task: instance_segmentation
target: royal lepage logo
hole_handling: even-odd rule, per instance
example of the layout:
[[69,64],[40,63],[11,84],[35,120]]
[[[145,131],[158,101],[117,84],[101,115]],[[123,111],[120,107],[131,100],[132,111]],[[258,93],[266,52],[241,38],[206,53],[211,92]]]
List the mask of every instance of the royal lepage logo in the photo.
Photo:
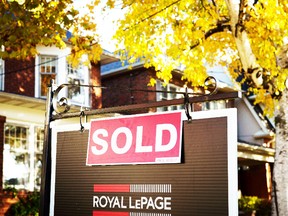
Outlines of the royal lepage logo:
[[[99,210],[93,210],[93,216],[156,216],[171,216],[172,199],[171,195],[172,191],[172,184],[94,184],[94,192],[96,193],[93,197],[93,207]],[[141,196],[135,196],[132,194],[141,194]],[[144,214],[137,211],[146,211]]]

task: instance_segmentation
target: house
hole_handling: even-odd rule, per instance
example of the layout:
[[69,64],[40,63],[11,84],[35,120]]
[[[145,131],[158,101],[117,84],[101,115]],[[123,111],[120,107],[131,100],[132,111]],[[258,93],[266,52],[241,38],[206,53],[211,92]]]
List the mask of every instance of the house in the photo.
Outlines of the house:
[[[271,185],[272,179],[271,175],[273,167],[274,157],[274,126],[271,120],[263,115],[261,107],[253,105],[253,99],[244,95],[242,99],[233,100],[228,101],[222,100],[193,104],[194,111],[229,108],[236,107],[238,111],[238,179],[239,191],[242,195],[253,196],[269,199],[271,198]],[[151,77],[156,78],[154,68],[145,68],[141,62],[136,63],[129,67],[125,61],[124,65],[119,61],[101,66],[101,73],[102,85],[108,88],[103,90],[102,97],[103,108],[109,107],[133,104],[140,104],[153,102],[157,101],[174,99],[183,97],[183,94],[178,94],[175,92],[185,92],[184,83],[181,79],[181,71],[177,70],[173,71],[173,79],[168,85],[163,85],[159,79],[154,87],[147,85]],[[223,68],[218,67],[208,68],[208,74],[218,79],[218,92],[226,92],[235,91],[233,84],[227,75],[223,72]],[[182,104],[174,106],[144,109],[130,112],[124,110],[123,114],[139,113],[184,109]]]
[[[67,62],[65,57],[71,52],[69,48],[62,50],[52,47],[37,46],[39,55],[34,58],[28,58],[23,61],[8,59],[0,61],[0,163],[0,167],[3,171],[0,180],[0,190],[4,186],[11,186],[31,191],[40,189],[40,175],[44,134],[43,130],[45,117],[45,107],[47,91],[47,86],[51,79],[55,79],[57,84],[67,83],[74,84],[100,84],[108,88],[102,90],[102,95],[95,95],[90,88],[64,88],[58,96],[67,96],[73,104],[73,110],[79,111],[83,106],[92,109],[142,103],[180,98],[184,95],[173,93],[184,91],[184,83],[181,79],[181,71],[175,70],[173,82],[164,87],[159,79],[156,86],[147,86],[150,77],[155,77],[155,71],[151,68],[147,69],[140,63],[136,63],[131,70],[108,52],[104,52],[98,65],[89,68],[83,65],[76,69],[72,68]],[[218,109],[232,107],[237,107],[239,120],[238,131],[239,187],[243,195],[255,195],[266,198],[271,195],[271,171],[274,159],[273,140],[273,126],[268,118],[261,117],[261,107],[255,107],[251,98],[244,98],[243,100],[233,101],[212,101],[200,104],[194,104],[194,111],[212,109]],[[182,105],[168,107],[150,108],[132,111],[123,110],[122,114],[153,112],[159,111],[181,109]],[[227,92],[234,91],[231,87],[231,83],[227,83],[226,77],[216,71],[218,79],[222,81],[219,85],[219,92]],[[75,118],[56,122],[60,124],[75,122]],[[154,90],[163,90],[155,94]]]
[[[43,146],[45,113],[47,89],[51,79],[55,80],[57,84],[67,83],[74,84],[93,84],[99,80],[100,66],[118,60],[105,50],[98,64],[93,64],[91,68],[83,64],[76,69],[66,62],[66,57],[71,52],[69,47],[62,50],[52,46],[50,47],[36,46],[39,53],[36,57],[23,60],[10,59],[0,60],[0,168],[2,171],[0,177],[0,191],[2,191],[2,187],[12,186],[18,189],[25,189],[29,191],[40,190],[41,163]],[[59,95],[68,97],[70,99],[74,109],[79,111],[81,107],[87,107],[93,109],[101,107],[101,99],[101,95],[95,95],[91,88],[81,87],[63,89]]]

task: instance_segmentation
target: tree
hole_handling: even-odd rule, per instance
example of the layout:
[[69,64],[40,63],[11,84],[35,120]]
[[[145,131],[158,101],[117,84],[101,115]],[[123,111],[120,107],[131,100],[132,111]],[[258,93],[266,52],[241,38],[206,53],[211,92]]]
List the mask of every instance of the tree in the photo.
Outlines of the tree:
[[[115,35],[120,48],[125,50],[122,54],[123,58],[128,58],[130,63],[140,60],[144,62],[146,67],[154,67],[157,72],[157,77],[168,83],[172,76],[171,70],[179,67],[183,68],[183,79],[196,85],[202,84],[207,75],[205,67],[209,65],[222,64],[226,66],[234,79],[249,85],[249,93],[257,96],[256,102],[266,104],[266,114],[272,114],[275,109],[276,131],[276,151],[274,169],[275,187],[277,202],[274,206],[274,214],[283,215],[288,211],[288,148],[287,144],[288,116],[287,104],[288,100],[288,94],[285,85],[288,73],[287,47],[288,27],[288,0],[280,0],[180,0],[106,0],[107,9],[121,6],[125,12],[124,18],[120,21],[118,30]],[[4,48],[0,53],[1,58],[23,58],[37,54],[36,45],[40,44],[48,46],[53,45],[62,48],[68,45],[63,40],[69,42],[72,48],[72,54],[70,59],[76,66],[78,58],[84,53],[88,54],[90,61],[96,62],[100,59],[101,51],[93,11],[101,0],[91,0],[92,4],[87,5],[88,12],[82,16],[72,5],[72,0],[51,1],[45,0],[2,0],[0,6],[0,46]],[[66,34],[67,30],[71,30],[73,36],[67,40]],[[151,79],[150,85],[155,84],[155,80]]]
[[[144,62],[146,67],[154,67],[157,72],[157,77],[168,83],[172,76],[171,71],[179,67],[183,68],[183,79],[196,85],[200,85],[207,76],[205,66],[209,65],[222,64],[228,67],[231,75],[235,80],[240,80],[240,83],[246,83],[249,87],[247,94],[256,94],[256,103],[264,103],[266,108],[264,113],[272,115],[275,109],[276,137],[276,151],[274,169],[274,187],[275,193],[273,205],[274,214],[285,215],[288,211],[288,111],[287,107],[288,95],[285,85],[288,73],[287,54],[287,47],[284,42],[288,40],[288,0],[282,0],[202,0],[198,1],[194,0],[136,0],[132,1],[122,0],[122,6],[126,11],[125,18],[121,20],[119,28],[116,32],[115,37],[118,41],[119,47],[125,50],[122,54],[123,58],[128,58],[130,63],[140,60]],[[114,7],[116,0],[109,0],[109,6]],[[151,79],[151,85],[155,84],[155,80]]]
[[[32,0],[28,1],[22,0],[1,0],[0,9],[0,47],[3,47],[0,51],[0,58],[11,58],[24,59],[28,57],[33,57],[37,54],[36,45],[52,46],[56,46],[59,48],[64,48],[68,46],[72,47],[72,53],[69,58],[72,64],[75,66],[79,63],[79,57],[85,53],[90,61],[97,62],[100,58],[102,51],[99,41],[99,37],[96,33],[96,25],[94,17],[92,13],[82,14],[73,7],[73,1],[71,0],[51,1],[47,0]],[[91,4],[88,9],[95,8]]]

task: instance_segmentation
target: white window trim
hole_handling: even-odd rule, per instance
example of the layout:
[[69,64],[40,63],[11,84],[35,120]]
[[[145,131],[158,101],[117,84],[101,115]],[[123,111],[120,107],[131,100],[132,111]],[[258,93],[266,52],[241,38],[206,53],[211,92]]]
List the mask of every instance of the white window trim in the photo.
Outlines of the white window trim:
[[[23,122],[11,120],[12,121],[7,121],[6,124],[11,125],[15,125],[15,126],[28,128],[28,137],[27,139],[29,143],[28,152],[28,153],[30,157],[29,159],[30,161],[29,167],[30,166],[29,170],[30,174],[29,177],[29,181],[28,188],[25,188],[33,192],[36,187],[34,179],[36,170],[35,169],[35,157],[34,159],[35,151],[35,129],[36,127],[40,127],[43,128],[43,125],[37,124],[24,124]],[[4,182],[4,174],[3,176],[3,184]],[[3,167],[4,165],[4,160],[3,162]],[[5,135],[4,136],[5,138]]]
[[2,67],[1,65],[0,68],[0,91],[4,91],[5,87],[5,61],[2,59],[0,59]]
[[225,100],[219,100],[215,101],[211,101],[203,102],[202,105],[202,111],[213,110],[223,109],[227,108],[227,104]]
[[38,98],[40,97],[40,80],[39,65],[39,56],[37,55],[35,59],[35,83],[34,87],[35,97]]
[[[35,61],[35,97],[38,98],[44,98],[46,97],[39,95],[41,94],[40,81],[41,83],[40,76],[39,66],[40,60],[40,56],[55,56],[57,59],[58,65],[57,63],[56,72],[56,78],[55,82],[57,86],[64,83],[68,83],[67,76],[68,71],[67,70],[67,63],[66,56],[68,56],[70,52],[70,48],[68,47],[64,49],[61,49],[54,47],[37,46],[37,50],[39,54],[36,56]],[[86,101],[82,102],[71,101],[72,104],[82,106],[89,107],[91,106],[90,99],[90,92],[88,87],[82,87],[84,88],[85,100]],[[83,69],[85,72],[84,82],[86,85],[90,84],[90,75],[88,66],[84,65],[83,64]],[[68,93],[67,90],[64,89],[59,92],[58,97],[66,97]],[[87,61],[87,57],[83,56],[82,59],[83,62]]]
[[[56,81],[55,79],[56,84],[60,84],[65,83],[65,79],[66,79],[65,75],[66,65],[66,57],[70,52],[70,48],[62,49],[56,48],[58,47],[53,47],[37,46],[37,50],[39,54],[36,56],[35,61],[35,97],[38,98],[46,98],[43,96],[41,96],[41,92],[40,83],[41,82],[40,77],[39,65],[40,61],[40,56],[55,56],[57,59],[56,76]],[[59,93],[61,94],[63,93],[62,92]],[[64,92],[63,95],[65,95],[65,93]]]
[[[167,85],[169,89],[167,90],[170,91],[170,88],[175,88],[176,90],[176,92],[185,92],[185,88],[183,87],[181,87],[171,83],[168,83]],[[162,84],[163,82],[159,80],[157,80],[156,83],[156,90],[162,90]],[[163,93],[156,93],[156,100],[158,101],[162,101],[161,94]],[[176,94],[176,98],[175,99],[183,98],[183,95],[179,94]],[[170,100],[175,98],[171,98],[171,97],[170,93],[167,93],[167,100]],[[164,111],[164,109],[163,107],[159,107],[158,109],[157,107],[157,111]],[[170,106],[166,108],[168,109],[166,110],[172,110],[172,107],[176,107],[174,106]],[[182,106],[183,105],[177,105],[177,109],[180,110]]]
[[[81,106],[90,107],[90,99],[89,88],[87,87],[80,87],[83,88],[84,96],[84,101],[81,102],[77,101],[73,101],[71,98],[71,103],[74,103],[72,104]],[[85,66],[84,63],[81,67],[84,72],[84,74],[86,73],[85,77],[84,75],[83,84],[85,85],[89,85],[89,83],[90,75],[88,66]],[[66,61],[66,76],[65,74],[66,79],[66,83],[68,83],[68,64]],[[84,59],[81,60],[84,61]]]
[[[41,79],[41,75],[50,75],[55,74],[56,80],[57,80],[59,75],[59,71],[58,66],[59,68],[58,58],[60,58],[56,55],[39,55],[38,58],[39,63],[38,66],[38,71],[40,67],[41,68],[40,62],[40,58],[42,57],[49,58],[55,58],[56,63],[55,65],[56,69],[55,67],[55,73],[49,72],[51,73],[43,73],[39,71],[38,73],[39,77],[38,81],[39,83],[39,90],[38,94],[39,92],[39,97],[44,98],[46,98],[46,95],[41,95],[41,84],[42,86]],[[50,63],[50,61],[55,61],[53,60],[48,60],[48,63]],[[45,61],[44,63],[46,63]]]

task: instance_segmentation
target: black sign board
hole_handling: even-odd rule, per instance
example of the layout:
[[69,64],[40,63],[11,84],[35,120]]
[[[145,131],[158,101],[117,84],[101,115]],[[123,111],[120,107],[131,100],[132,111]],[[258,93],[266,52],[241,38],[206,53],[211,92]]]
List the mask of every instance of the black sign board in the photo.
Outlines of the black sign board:
[[183,216],[238,215],[237,196],[237,122],[235,108],[226,110],[199,112],[193,113],[191,122],[183,120],[183,130],[181,163],[175,164],[155,164],[87,166],[86,161],[87,147],[89,131],[87,130],[83,133],[79,133],[79,125],[67,126],[52,126],[53,137],[52,154],[52,181],[50,215],[61,216],[136,216]]

